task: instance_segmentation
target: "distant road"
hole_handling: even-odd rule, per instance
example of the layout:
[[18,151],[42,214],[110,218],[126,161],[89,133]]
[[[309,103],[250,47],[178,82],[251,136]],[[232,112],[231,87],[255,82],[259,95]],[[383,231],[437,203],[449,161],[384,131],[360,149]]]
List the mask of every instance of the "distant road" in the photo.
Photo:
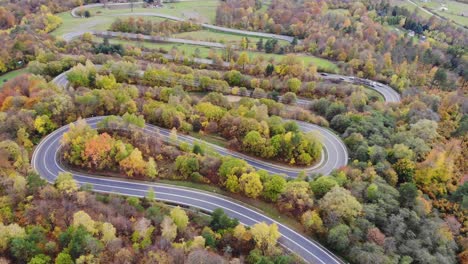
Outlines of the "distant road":
[[[265,33],[235,29],[217,26],[205,23],[199,23],[202,27],[214,30],[231,33],[257,37],[264,38],[268,38],[287,41],[291,43],[294,39],[294,37],[276,34]],[[156,13],[150,12],[136,12],[134,13],[128,13],[123,15],[148,16],[152,16],[164,18],[179,21],[185,21],[185,19],[178,17],[165,14]],[[78,7],[71,10],[71,16],[78,18],[81,17],[75,13],[81,9],[86,9],[100,7],[104,7],[104,4],[91,4]],[[110,3],[106,6],[130,6],[130,3]],[[140,5],[145,2],[135,2],[134,5]]]
[[[103,31],[90,31],[83,30],[69,33],[63,35],[63,38],[68,41],[84,34],[85,33],[89,33],[97,35],[107,35],[113,37],[117,37],[124,36],[133,39],[142,38],[146,40],[177,43],[181,43],[219,48],[224,48],[223,44],[214,42],[200,41],[182,39],[158,37],[139,34]],[[391,103],[395,103],[400,102],[401,99],[399,94],[388,85],[370,80],[363,79],[355,77],[335,74],[327,74],[322,73],[322,78],[326,80],[340,81],[363,85],[382,94],[386,102]],[[204,27],[220,31],[247,35],[284,40],[292,42],[293,38],[289,36],[248,31],[234,29],[207,24],[200,24]],[[120,14],[123,15],[148,16],[155,16],[179,21],[183,21],[185,19],[170,15],[147,12],[135,12],[137,13]],[[71,15],[75,17],[81,17],[76,14],[77,10],[81,8],[85,9],[105,6],[102,4],[91,4],[72,9]],[[204,59],[195,59],[195,62],[202,60],[204,64],[213,64],[212,60]],[[129,5],[128,3],[114,3],[106,5],[120,6]],[[300,99],[298,103],[305,106],[309,103]],[[143,4],[143,2],[135,2],[135,4]],[[225,63],[224,66],[229,66],[229,63]]]

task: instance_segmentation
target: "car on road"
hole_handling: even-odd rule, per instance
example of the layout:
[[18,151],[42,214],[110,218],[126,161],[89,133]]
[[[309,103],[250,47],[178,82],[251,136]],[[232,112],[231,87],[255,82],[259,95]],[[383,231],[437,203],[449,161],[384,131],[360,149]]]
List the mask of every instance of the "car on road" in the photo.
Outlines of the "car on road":
[[328,74],[326,73],[320,73],[321,76],[328,76]]

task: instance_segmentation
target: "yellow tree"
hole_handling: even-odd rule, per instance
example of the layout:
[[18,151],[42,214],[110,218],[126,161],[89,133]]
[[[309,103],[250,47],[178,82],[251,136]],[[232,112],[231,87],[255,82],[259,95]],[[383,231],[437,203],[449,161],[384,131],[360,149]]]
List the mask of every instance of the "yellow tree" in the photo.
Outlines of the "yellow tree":
[[174,207],[170,212],[170,216],[173,221],[177,227],[178,230],[181,231],[185,230],[189,222],[189,219],[185,211],[183,210],[179,207]]
[[120,161],[120,166],[123,171],[129,176],[131,177],[135,175],[142,175],[145,173],[146,169],[146,163],[143,159],[141,151],[136,148],[130,153],[130,155],[124,159]]
[[101,227],[102,238],[100,239],[104,242],[107,243],[115,239],[116,239],[116,229],[111,223],[105,222],[104,222]]
[[263,187],[262,183],[258,174],[254,172],[250,172],[252,173],[243,173],[239,180],[241,190],[249,197],[255,198],[259,196],[263,189]]
[[253,238],[256,243],[257,248],[258,248],[262,251],[264,255],[269,255],[273,253],[276,246],[277,242],[281,235],[278,230],[278,226],[274,223],[270,225],[263,222],[256,224],[252,226],[251,231]]
[[55,184],[58,190],[63,192],[68,193],[74,192],[78,190],[78,185],[74,179],[73,178],[72,174],[68,172],[63,172],[59,173],[55,181]]
[[81,210],[80,210],[73,215],[73,226],[77,227],[81,225],[89,232],[92,234],[96,234],[98,230],[96,228],[96,222],[85,212]]
[[242,71],[243,70],[245,69],[245,65],[251,62],[250,61],[248,54],[246,52],[242,52],[239,57],[237,61],[237,65],[242,67]]

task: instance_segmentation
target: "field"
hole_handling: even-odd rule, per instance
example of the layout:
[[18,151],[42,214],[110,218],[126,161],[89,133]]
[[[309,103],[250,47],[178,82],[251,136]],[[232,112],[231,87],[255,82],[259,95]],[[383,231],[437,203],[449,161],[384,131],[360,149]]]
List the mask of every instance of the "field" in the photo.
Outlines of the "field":
[[[99,16],[87,18],[79,19],[81,18],[75,18],[71,16],[70,12],[64,12],[57,15],[62,18],[63,22],[61,26],[57,29],[52,32],[51,31],[51,35],[57,36],[61,36],[67,33],[78,31],[84,31],[88,30],[103,31],[109,30],[110,26],[117,17],[113,16]],[[145,20],[160,21],[165,20],[158,17],[152,17],[144,17]]]
[[[174,3],[166,3],[163,8],[149,8],[135,7],[133,12],[137,13],[139,12],[152,13],[156,13],[170,15],[188,19],[189,18],[194,18],[206,23],[214,23],[215,17],[215,11],[219,1],[213,0],[205,0],[203,1],[194,1]],[[127,8],[105,9],[101,7],[97,8],[93,8],[89,9],[93,17],[94,16],[100,16],[119,15],[127,13],[131,13],[131,9]]]
[[28,72],[26,68],[22,68],[24,69],[21,69],[9,72],[0,76],[0,87],[2,87],[4,83],[11,79],[12,79],[20,75],[24,74]]
[[[418,14],[429,19],[432,15],[428,13],[430,11],[455,23],[464,27],[468,27],[468,4],[463,3],[451,0],[431,0],[426,3],[419,0],[413,0],[412,3],[407,0],[392,0],[392,3],[397,5],[405,7],[412,11],[418,8]],[[448,10],[442,10],[442,7],[446,7]],[[426,11],[429,10],[427,13],[420,8],[424,8]]]
[[[243,37],[243,35],[227,33],[218,31],[210,30],[202,30],[194,32],[188,32],[180,33],[172,35],[173,38],[178,38],[207,41],[213,42],[217,42],[239,46],[240,43]],[[259,37],[248,36],[249,44],[251,46],[255,46],[260,39]],[[287,41],[281,40],[278,43],[282,46],[290,45]],[[263,40],[266,41],[266,39]]]
[[[455,1],[447,0],[449,1],[431,1],[427,3],[418,3],[418,5],[425,7],[435,13],[450,20],[454,21],[454,22],[463,26],[468,27],[468,4]],[[447,10],[443,10],[443,7],[447,8]]]
[[[101,31],[108,30],[113,21],[118,17],[127,16],[131,16],[131,8],[107,9],[101,7],[89,9],[93,15],[89,18],[75,18],[71,16],[70,12],[64,12],[57,15],[62,18],[63,24],[56,30],[51,33],[55,36],[60,36],[66,33],[78,31],[93,30]],[[204,2],[203,6],[196,2],[183,2],[175,4],[165,4],[165,8],[144,8],[138,7],[134,8],[134,13],[142,12],[147,13],[154,13],[171,15],[183,18],[197,17],[202,21],[210,23],[214,22],[215,12],[217,1],[208,0]],[[147,20],[161,21],[165,19],[162,18],[149,16],[145,16],[144,19]]]

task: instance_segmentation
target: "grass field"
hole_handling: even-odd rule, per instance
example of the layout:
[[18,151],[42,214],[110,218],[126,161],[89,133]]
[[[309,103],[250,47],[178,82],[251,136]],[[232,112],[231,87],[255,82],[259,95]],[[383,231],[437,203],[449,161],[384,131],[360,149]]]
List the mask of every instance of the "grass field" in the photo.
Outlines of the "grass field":
[[[408,10],[413,11],[418,8],[418,13],[419,15],[426,18],[433,16],[425,12],[418,7],[424,8],[429,11],[465,27],[468,27],[468,4],[463,3],[451,0],[432,0],[425,3],[418,0],[412,0],[417,6],[411,3],[407,0],[392,0],[392,3],[399,6],[406,7]],[[446,10],[441,10],[442,4],[448,9]],[[465,12],[465,16],[461,15]]]
[[[196,40],[208,41],[213,42],[217,42],[239,46],[241,41],[244,36],[242,35],[223,32],[211,30],[202,30],[198,31],[192,32],[187,32],[175,34],[171,36],[175,38],[180,38]],[[251,46],[255,46],[260,39],[259,37],[248,36],[249,44]],[[289,42],[283,40],[279,40],[279,45],[284,46],[289,45]],[[264,43],[266,40],[264,37]]]
[[[72,17],[69,11],[58,14],[57,15],[62,18],[63,22],[59,28],[51,33],[53,36],[61,36],[66,33],[78,31],[93,30],[101,31],[108,30],[113,21],[119,17],[126,16],[131,16],[131,8],[106,9],[99,7],[89,9],[93,15],[89,18],[76,18]],[[218,1],[214,0],[205,0],[201,6],[199,2],[184,2],[169,4],[165,4],[165,8],[142,8],[140,7],[134,8],[134,13],[142,12],[149,13],[155,13],[171,15],[184,18],[196,17],[205,22],[212,23],[214,22],[216,8]],[[166,19],[149,16],[144,16],[145,20],[161,21]]]
[[24,74],[28,72],[26,68],[22,68],[24,69],[21,69],[9,72],[0,76],[0,87],[2,87],[4,83],[11,79],[12,79],[20,75]]
[[[135,7],[134,10],[135,13],[140,12],[147,12],[171,15],[183,18],[194,18],[198,19],[203,22],[210,23],[214,23],[215,19],[215,12],[218,5],[218,0],[204,0],[202,1],[194,1],[174,3],[165,3],[163,8],[149,8]],[[101,7],[88,9],[93,16],[99,16],[118,15],[126,13],[131,13],[131,9],[127,8],[105,9]]]
[[[200,57],[207,58],[210,52],[210,48],[199,46],[183,44],[161,43],[144,42],[128,40],[115,39],[111,39],[110,42],[116,44],[128,45],[153,49],[158,49],[162,48],[169,52],[173,47],[178,49],[183,55],[193,55],[196,49],[200,50],[199,51]],[[312,56],[303,55],[298,57],[300,57],[306,66],[309,65],[315,65],[319,70],[323,71],[334,72],[338,72],[338,68],[335,64],[328,60]],[[269,54],[258,52],[247,51],[248,55],[252,59],[256,56],[262,56],[267,59],[272,58],[276,61],[279,61],[287,55],[273,54]],[[95,38],[96,41],[101,42],[103,38]],[[219,50],[217,51],[220,53],[223,51]]]
[[[64,12],[57,15],[62,18],[63,22],[61,26],[57,29],[50,33],[55,36],[62,36],[63,34],[83,30],[89,30],[104,31],[109,30],[111,24],[118,18],[114,16],[99,16],[87,18],[79,19],[81,18],[75,18],[71,16],[70,12]],[[163,18],[155,17],[144,17],[145,20],[159,21],[163,21]]]
[[[449,0],[443,1],[431,1],[426,3],[416,2],[419,6],[425,7],[431,11],[454,22],[466,27],[468,26],[468,4]],[[442,10],[443,7],[447,8],[447,10]],[[462,16],[464,12],[465,16]]]

